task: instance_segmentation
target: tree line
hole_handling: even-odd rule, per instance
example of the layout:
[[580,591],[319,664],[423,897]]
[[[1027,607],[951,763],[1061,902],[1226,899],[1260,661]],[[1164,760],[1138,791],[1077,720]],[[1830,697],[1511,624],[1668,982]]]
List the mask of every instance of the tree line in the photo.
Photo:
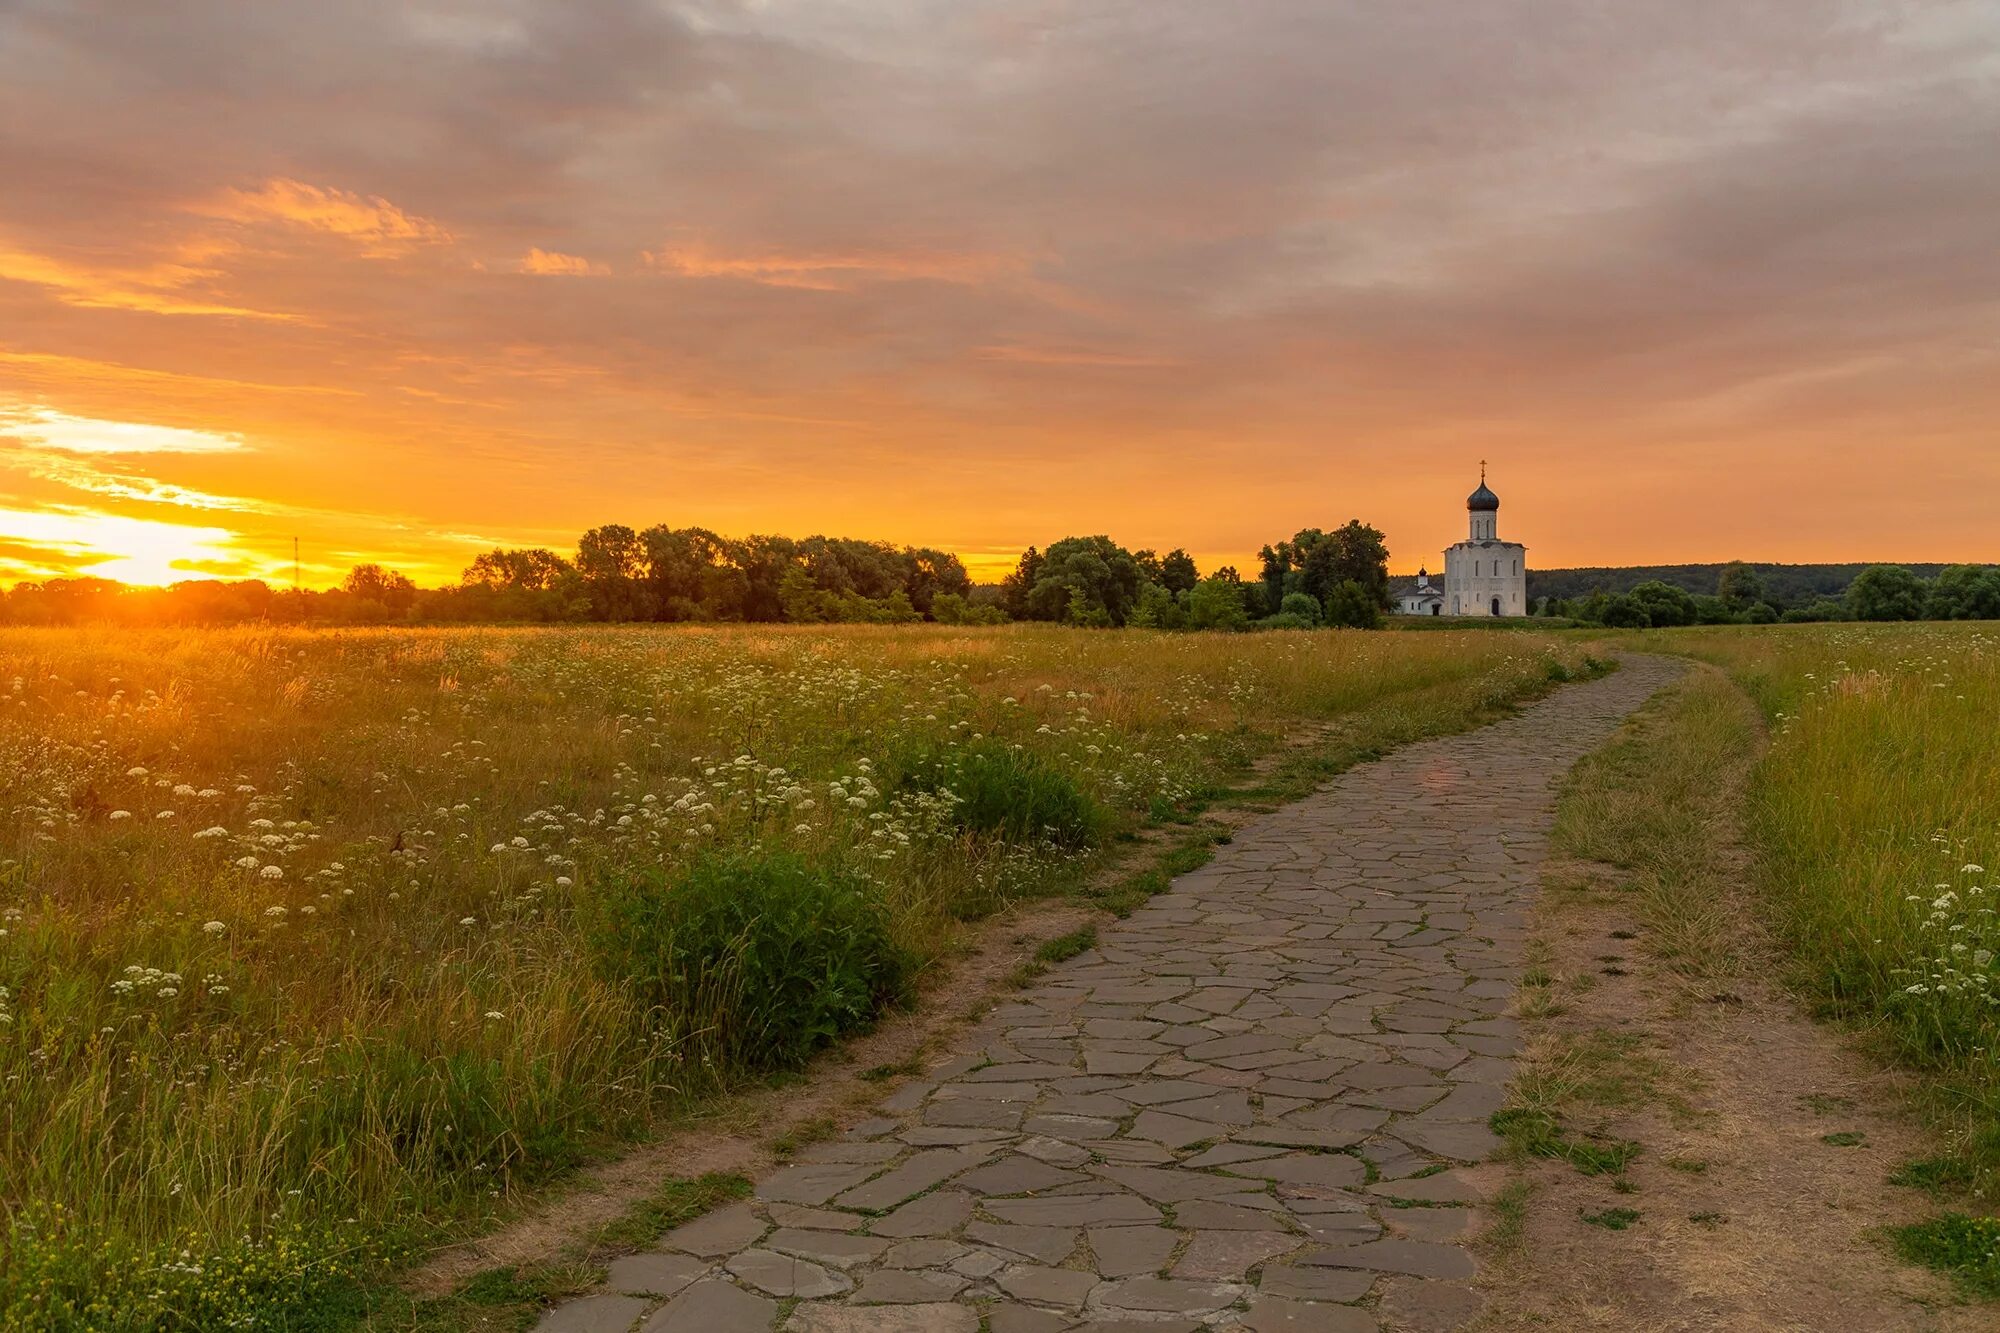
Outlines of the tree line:
[[1031,546],[1000,586],[999,606],[1010,619],[1060,622],[1082,626],[1241,631],[1250,628],[1376,627],[1389,604],[1388,552],[1380,531],[1354,520],[1331,533],[1307,528],[1289,540],[1262,547],[1257,578],[1245,580],[1234,566],[1223,566],[1205,578],[1185,551],[1128,550],[1104,536],[1066,538],[1042,550]]
[[572,556],[541,548],[497,548],[474,558],[454,585],[422,589],[404,573],[372,563],[355,566],[335,589],[278,590],[259,580],[184,582],[158,589],[87,577],[22,583],[0,597],[0,621],[25,624],[314,622],[337,623],[571,623],[580,622],[997,623],[1011,619],[1061,622],[1081,626],[1220,630],[1377,624],[1388,603],[1387,551],[1380,532],[1356,521],[1329,533],[1313,528],[1263,549],[1258,577],[1245,580],[1230,566],[1204,576],[1186,551],[1130,551],[1104,536],[1072,537],[1027,552],[1002,584],[975,586],[957,555],[933,549],[827,536],[727,538],[702,528],[600,526],[583,533]]
[[1642,581],[1624,591],[1595,590],[1581,597],[1541,597],[1534,602],[1534,613],[1619,628],[1667,627],[1702,624],[2000,619],[2000,567],[1968,564],[1935,567],[1931,578],[1903,565],[1862,566],[1836,595],[1821,591],[1791,597],[1754,565],[1735,562],[1721,567],[1712,593],[1694,593],[1677,584],[1657,579]]
[[[1676,586],[1693,595],[1713,595],[1724,571],[1747,562],[1738,561],[1617,567],[1530,568],[1527,573],[1527,597],[1531,604],[1541,599],[1579,600],[1601,591],[1609,595],[1633,591],[1639,584],[1656,581]],[[1837,600],[1860,573],[1878,563],[1897,564],[1926,579],[1933,579],[1948,566],[1938,563],[1861,561],[1857,562],[1799,563],[1759,562],[1750,565],[1758,574],[1764,592],[1774,606],[1782,608],[1807,604],[1821,597]]]

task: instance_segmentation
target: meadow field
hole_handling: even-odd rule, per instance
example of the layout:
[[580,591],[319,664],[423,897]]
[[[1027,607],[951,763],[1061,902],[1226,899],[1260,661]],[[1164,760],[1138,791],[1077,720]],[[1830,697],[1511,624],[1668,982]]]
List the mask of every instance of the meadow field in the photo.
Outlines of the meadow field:
[[1795,982],[1830,1013],[1864,1029],[1891,1055],[1926,1074],[1927,1100],[1952,1139],[1953,1155],[1916,1173],[1967,1187],[1988,1199],[2000,1192],[2000,839],[2000,632],[1985,624],[1788,626],[1653,632],[1634,644],[1694,656],[1723,667],[1757,702],[1771,726],[1771,746],[1753,774],[1746,825],[1759,855],[1761,893],[1790,952]]
[[740,1079],[791,1066],[905,998],[969,922],[1021,897],[1075,890],[1143,824],[1185,819],[1305,724],[1327,724],[1310,757],[1323,764],[1482,720],[1586,667],[1583,641],[1534,634],[1098,634],[1034,627],[0,631],[0,1328],[310,1327],[400,1262],[502,1215],[527,1190]]

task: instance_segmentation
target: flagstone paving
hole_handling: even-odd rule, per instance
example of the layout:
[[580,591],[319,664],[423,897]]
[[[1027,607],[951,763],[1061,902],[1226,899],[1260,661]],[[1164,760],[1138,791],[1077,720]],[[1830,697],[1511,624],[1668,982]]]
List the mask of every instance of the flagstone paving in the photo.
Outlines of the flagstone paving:
[[669,1233],[655,1251],[617,1261],[602,1292],[551,1310],[539,1327],[552,1333],[1040,1333],[1093,1330],[1369,1333],[1460,1328],[1480,1312],[1468,1237],[1479,1192],[1459,1170],[1498,1146],[1486,1122],[1502,1102],[1518,1037],[1506,1011],[1520,973],[1526,914],[1561,777],[1680,669],[1662,658],[1632,657],[1611,677],[1567,687],[1509,719],[1468,734],[1413,745],[1342,776],[1311,797],[1248,824],[1211,861],[1100,934],[1099,947],[1051,970],[971,1033],[962,1056],[885,1099],[880,1114],[761,1181],[755,1196]]

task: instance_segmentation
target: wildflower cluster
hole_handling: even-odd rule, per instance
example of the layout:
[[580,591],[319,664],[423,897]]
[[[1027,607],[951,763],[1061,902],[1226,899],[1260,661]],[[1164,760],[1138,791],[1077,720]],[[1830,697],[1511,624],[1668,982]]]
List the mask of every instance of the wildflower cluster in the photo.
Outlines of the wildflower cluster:
[[1920,955],[1894,971],[1900,985],[1899,1001],[1905,1008],[1934,1010],[1941,1030],[1954,1026],[1952,1011],[1960,1007],[2000,1010],[2000,920],[2000,884],[1987,883],[1984,865],[1959,859],[1964,843],[1939,833],[1931,841],[1951,868],[1925,893],[1906,894],[1904,901],[1913,921],[1910,936]]

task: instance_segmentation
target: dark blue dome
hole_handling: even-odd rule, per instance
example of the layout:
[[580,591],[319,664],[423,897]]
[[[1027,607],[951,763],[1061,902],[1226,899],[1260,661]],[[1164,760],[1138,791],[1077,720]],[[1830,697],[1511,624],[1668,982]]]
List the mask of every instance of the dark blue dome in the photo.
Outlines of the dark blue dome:
[[1499,507],[1499,499],[1495,493],[1490,490],[1482,480],[1480,486],[1468,497],[1467,506],[1469,511],[1480,512],[1495,512]]

